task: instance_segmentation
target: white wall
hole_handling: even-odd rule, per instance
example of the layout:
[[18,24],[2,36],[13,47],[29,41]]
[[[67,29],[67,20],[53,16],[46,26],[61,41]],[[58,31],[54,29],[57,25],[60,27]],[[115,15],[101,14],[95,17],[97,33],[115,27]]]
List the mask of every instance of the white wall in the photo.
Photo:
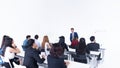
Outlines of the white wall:
[[114,47],[115,52],[116,51],[119,51],[117,50],[119,47],[119,43],[117,43],[120,37],[119,25],[120,19],[120,1],[118,0],[0,0],[0,37],[2,40],[2,36],[6,34],[14,38],[15,41],[18,46],[21,46],[23,41],[24,40],[26,35],[28,34],[32,35],[32,38],[35,34],[39,34],[40,36],[40,40],[41,42],[44,35],[48,35],[50,39],[51,42],[57,42],[60,35],[64,35],[66,38],[67,45],[68,44],[70,44],[69,39],[70,28],[73,27],[75,28],[75,31],[77,31],[80,37],[85,37],[87,42],[89,42],[89,38],[91,35],[95,35],[96,37],[97,42],[99,42],[104,47],[110,51],[112,52]]

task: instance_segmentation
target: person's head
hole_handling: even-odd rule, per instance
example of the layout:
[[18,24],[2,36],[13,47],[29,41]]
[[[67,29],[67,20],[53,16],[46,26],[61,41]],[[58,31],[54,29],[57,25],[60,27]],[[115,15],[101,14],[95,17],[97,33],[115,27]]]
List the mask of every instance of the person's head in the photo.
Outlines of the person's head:
[[80,38],[79,43],[79,45],[86,45],[86,43],[85,38]]
[[29,46],[36,49],[37,48],[37,44],[36,44],[34,39],[29,39],[28,42],[28,46]]
[[6,35],[4,35],[2,39],[1,48],[3,46],[6,39],[10,37]]
[[13,42],[13,39],[9,37],[7,38],[6,39],[4,43],[5,46],[8,47],[6,46],[10,47],[14,47],[12,46]]
[[34,38],[37,39],[40,37],[37,35],[35,35]]
[[71,28],[71,32],[74,32],[74,28]]
[[62,56],[64,52],[63,49],[60,44],[56,43],[54,43],[50,51],[50,55],[56,58],[58,58]]
[[91,42],[95,42],[95,36],[91,36],[90,39]]
[[47,35],[46,34],[43,38],[42,44],[42,48],[46,47],[45,46],[45,43],[48,42],[49,44],[49,40]]
[[26,38],[27,39],[29,40],[31,37],[31,35],[27,35]]
[[59,39],[59,43],[64,43],[65,41],[65,37],[64,36],[60,36]]

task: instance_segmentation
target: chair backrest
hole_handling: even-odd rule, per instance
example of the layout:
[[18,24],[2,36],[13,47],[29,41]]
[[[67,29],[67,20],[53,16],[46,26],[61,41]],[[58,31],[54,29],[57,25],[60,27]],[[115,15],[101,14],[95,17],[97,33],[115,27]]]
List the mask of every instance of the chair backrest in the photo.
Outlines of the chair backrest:
[[4,62],[1,56],[0,57],[0,64],[1,66]]
[[8,62],[10,66],[10,68],[12,68],[12,66],[8,58],[6,58],[0,55],[1,59],[1,63],[2,61],[4,65],[4,62]]
[[75,55],[74,57],[74,61],[83,63],[87,64],[87,59],[86,55]]

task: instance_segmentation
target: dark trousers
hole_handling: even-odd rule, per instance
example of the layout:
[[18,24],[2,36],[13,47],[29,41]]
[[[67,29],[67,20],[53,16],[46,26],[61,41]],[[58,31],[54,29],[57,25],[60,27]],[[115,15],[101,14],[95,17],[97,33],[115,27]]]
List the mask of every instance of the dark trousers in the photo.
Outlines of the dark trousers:
[[18,66],[20,63],[19,58],[15,57],[12,59],[10,59],[10,61],[12,68],[14,68],[13,62],[15,62]]
[[11,68],[9,63],[7,62],[5,62],[1,65],[4,66],[6,67],[4,68]]

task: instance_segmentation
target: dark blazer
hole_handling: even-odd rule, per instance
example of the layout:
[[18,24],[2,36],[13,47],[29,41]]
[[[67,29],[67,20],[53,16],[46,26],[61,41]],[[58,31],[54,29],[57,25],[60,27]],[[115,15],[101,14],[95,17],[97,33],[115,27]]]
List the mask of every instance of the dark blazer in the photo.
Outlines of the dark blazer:
[[39,51],[35,49],[34,49],[31,47],[30,47],[25,51],[25,55],[23,65],[27,67],[25,68],[38,68],[38,64],[36,63],[43,63],[45,59],[43,58],[41,59],[39,55]]
[[87,44],[86,50],[88,54],[89,53],[91,52],[89,51],[98,51],[100,49],[100,45],[97,43],[91,43]]
[[53,57],[50,55],[49,54],[47,58],[48,64],[48,68],[67,68],[67,67],[64,62],[64,58],[57,58]]
[[[74,32],[74,38],[78,38],[78,36],[77,32]],[[70,40],[72,43],[73,38],[72,40],[72,33],[70,33]]]

